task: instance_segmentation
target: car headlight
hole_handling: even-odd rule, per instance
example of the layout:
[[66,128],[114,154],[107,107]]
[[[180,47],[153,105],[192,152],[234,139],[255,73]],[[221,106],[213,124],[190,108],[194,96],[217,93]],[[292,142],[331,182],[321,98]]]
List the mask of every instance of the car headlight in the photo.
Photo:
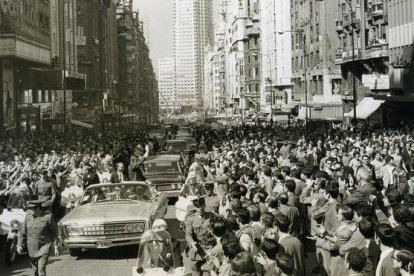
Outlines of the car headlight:
[[79,236],[83,235],[83,227],[75,226],[66,226],[66,232],[68,236]]
[[141,233],[145,231],[145,223],[141,222],[139,223],[135,223],[127,224],[125,228],[126,232],[129,233]]
[[19,229],[21,225],[19,221],[15,220],[12,220],[10,223],[10,225],[13,230],[17,230]]
[[176,185],[174,184],[172,184],[171,187],[174,191],[176,189]]

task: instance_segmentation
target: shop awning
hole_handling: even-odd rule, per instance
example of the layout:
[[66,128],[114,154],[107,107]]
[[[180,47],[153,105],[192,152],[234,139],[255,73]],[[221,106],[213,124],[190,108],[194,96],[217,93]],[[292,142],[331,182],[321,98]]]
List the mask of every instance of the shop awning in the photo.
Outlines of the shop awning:
[[[356,115],[357,119],[361,119],[365,120],[366,119],[376,111],[385,101],[386,100],[377,100],[371,97],[366,97],[357,105],[356,110]],[[353,118],[354,116],[354,110],[349,111],[351,112],[345,113],[345,117],[349,117]]]
[[[281,121],[288,121],[289,119],[289,115],[278,114],[274,114],[273,116],[273,120],[274,122]],[[270,121],[271,117],[270,113],[266,118],[266,121]]]
[[80,121],[76,120],[71,120],[71,123],[76,126],[83,127],[90,129],[94,127],[93,125]]

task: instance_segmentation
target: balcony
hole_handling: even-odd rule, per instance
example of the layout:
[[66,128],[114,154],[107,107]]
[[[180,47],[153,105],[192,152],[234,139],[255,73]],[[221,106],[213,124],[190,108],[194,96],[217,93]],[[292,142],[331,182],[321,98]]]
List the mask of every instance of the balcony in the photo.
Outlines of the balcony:
[[246,36],[249,37],[260,37],[260,30],[257,28],[250,28],[246,30]]
[[382,0],[374,0],[372,3],[372,8],[371,15],[373,18],[378,17],[379,17],[383,16],[384,12],[384,1]]
[[343,49],[341,48],[337,48],[335,51],[335,64],[338,64],[342,62],[342,55]]
[[388,42],[384,39],[379,39],[373,38],[368,44],[368,45],[365,50],[365,58],[371,58],[388,57],[389,55]]

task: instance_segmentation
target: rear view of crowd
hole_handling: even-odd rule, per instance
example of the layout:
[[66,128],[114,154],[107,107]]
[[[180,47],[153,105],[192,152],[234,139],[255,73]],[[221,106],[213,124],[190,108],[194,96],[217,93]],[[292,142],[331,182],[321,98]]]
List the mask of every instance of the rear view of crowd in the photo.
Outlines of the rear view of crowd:
[[[193,275],[311,275],[374,275],[378,276],[401,275],[414,275],[414,175],[413,166],[414,140],[410,131],[383,130],[373,133],[338,128],[312,132],[312,137],[303,137],[299,130],[253,126],[236,126],[218,135],[202,129],[196,130],[202,141],[190,167],[191,177],[187,179],[187,185],[203,187],[195,190],[198,198],[193,201],[194,209],[183,223],[189,250],[187,256],[191,260],[188,270]],[[211,147],[204,145],[204,141],[210,141]],[[289,132],[289,141],[285,138]]]

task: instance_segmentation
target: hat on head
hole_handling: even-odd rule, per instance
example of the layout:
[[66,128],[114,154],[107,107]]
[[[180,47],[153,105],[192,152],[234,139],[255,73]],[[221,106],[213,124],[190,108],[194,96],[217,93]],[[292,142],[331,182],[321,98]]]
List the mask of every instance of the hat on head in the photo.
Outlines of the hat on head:
[[168,226],[165,220],[161,219],[156,219],[153,223],[152,228],[159,227],[165,227],[167,228]]

